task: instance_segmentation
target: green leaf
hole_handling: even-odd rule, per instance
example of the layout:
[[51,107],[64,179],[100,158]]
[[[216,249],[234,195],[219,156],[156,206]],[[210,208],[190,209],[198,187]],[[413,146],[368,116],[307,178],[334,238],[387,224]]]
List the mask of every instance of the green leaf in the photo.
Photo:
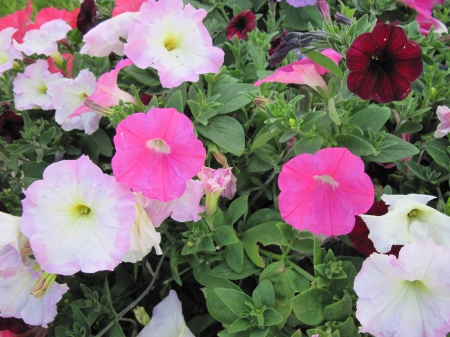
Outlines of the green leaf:
[[327,289],[333,294],[331,295],[341,298],[344,296],[344,290],[351,294],[355,294],[353,288],[354,280],[357,274],[356,269],[352,263],[347,261],[342,261],[342,270],[348,277],[344,279],[333,279],[330,281]]
[[324,308],[323,313],[325,320],[330,321],[345,321],[352,313],[352,301],[351,297],[347,292],[341,300],[335,303],[329,305]]
[[193,273],[196,280],[202,285],[207,285],[208,280],[211,269],[211,264],[207,261],[206,260],[194,266],[193,267]]
[[251,327],[252,325],[248,319],[244,318],[239,318],[232,324],[227,329],[229,333],[234,333],[247,330],[247,329]]
[[246,302],[253,303],[253,299],[241,291],[234,290],[225,288],[218,288],[215,292],[227,307],[236,315],[240,317],[250,313],[250,308],[244,303]]
[[260,209],[251,215],[247,220],[245,224],[244,229],[249,229],[253,227],[255,227],[261,224],[262,223],[264,223],[272,221],[282,222],[283,220],[280,215],[280,213],[274,210],[267,208],[262,208],[264,209]]
[[260,269],[253,264],[248,258],[248,257],[244,255],[243,259],[242,272],[240,273],[235,272],[227,263],[222,263],[210,271],[210,275],[215,277],[227,279],[232,280],[239,280],[247,277],[255,273],[260,270]]
[[236,199],[230,204],[228,214],[228,220],[232,226],[247,210],[248,206],[248,196],[242,196]]
[[216,321],[211,315],[207,313],[207,314],[201,316],[199,315],[196,316],[188,322],[187,323],[188,327],[195,336],[199,335],[200,333],[204,331],[207,327],[216,322]]
[[219,114],[225,114],[236,111],[251,102],[251,100],[245,96],[239,93],[241,92],[252,93],[258,94],[259,88],[254,86],[253,84],[241,83],[223,84],[219,84],[215,83],[212,87],[211,97],[212,96],[220,94],[220,97],[215,101],[223,104],[219,109]]
[[267,124],[269,125],[266,125],[262,128],[259,131],[256,135],[250,149],[250,153],[251,153],[256,149],[262,146],[272,139],[274,137],[280,133],[282,132],[282,131],[278,129],[271,131],[269,130],[272,128],[272,124]]
[[177,90],[176,92],[171,95],[169,99],[165,105],[165,108],[175,108],[178,112],[183,113],[184,109],[184,106],[182,94],[180,90]]
[[107,157],[111,157],[113,153],[113,149],[110,138],[109,137],[106,133],[106,132],[101,129],[99,129],[93,133],[92,136],[94,139],[98,147],[99,153]]
[[225,260],[228,265],[229,266],[237,273],[239,274],[243,272],[244,253],[243,245],[239,240],[237,243],[230,245],[227,246],[225,250]]
[[112,337],[126,337],[126,336],[123,331],[119,322],[116,322],[111,328],[109,332],[109,336]]
[[284,25],[298,31],[308,31],[308,23],[310,23],[316,28],[321,28],[323,24],[323,20],[316,6],[308,6],[296,8],[287,5],[286,16],[283,21],[283,25]]
[[275,305],[275,294],[273,286],[270,280],[266,279],[263,279],[255,289],[254,292],[258,293],[259,295],[260,300],[263,306],[265,306],[269,308],[273,308]]
[[161,85],[157,74],[156,71],[150,68],[145,69],[141,69],[136,66],[133,63],[132,65],[125,68],[124,67],[124,72],[127,74],[134,80],[149,87],[157,87]]
[[71,307],[73,314],[74,322],[77,322],[80,326],[86,330],[86,336],[90,336],[91,335],[90,330],[90,326],[88,321],[84,315],[81,311],[77,306],[71,305]]
[[323,309],[332,302],[332,297],[331,293],[327,290],[322,288],[313,288],[303,292],[292,299],[293,310],[297,318],[304,323],[310,325],[318,325],[324,321]]
[[232,289],[233,290],[240,291],[240,288],[234,283],[222,278],[217,278],[210,275],[207,286],[206,293],[206,303],[208,311],[216,320],[224,324],[230,325],[239,317],[234,314],[220,298],[215,291],[220,288]]
[[364,140],[358,137],[351,135],[340,135],[336,137],[337,145],[341,147],[345,147],[355,155],[358,156],[365,156],[373,154],[376,152],[375,148],[371,144]]
[[335,62],[328,57],[321,53],[311,49],[305,48],[299,48],[299,50],[303,53],[311,60],[316,63],[325,68],[334,74],[340,79],[343,80],[343,76],[342,72],[339,67]]
[[239,240],[236,236],[236,235],[230,226],[224,225],[220,225],[216,230],[215,234],[214,235],[214,240],[218,246],[224,246],[234,244],[239,242]]
[[336,324],[335,327],[339,332],[339,336],[343,336],[343,337],[347,336],[351,337],[356,336],[360,336],[359,332],[358,334],[358,329],[355,324],[354,321],[353,317],[348,317],[344,322]]
[[335,106],[335,101],[333,97],[331,97],[330,99],[329,97],[328,104],[329,116],[332,121],[337,125],[340,125],[341,123],[340,119]]
[[419,150],[413,145],[393,135],[386,133],[384,136],[383,142],[392,142],[392,145],[386,148],[381,149],[380,153],[375,156],[366,156],[362,159],[364,159],[375,162],[382,163],[388,163],[418,154]]
[[56,130],[54,126],[53,126],[45,132],[41,137],[40,142],[43,145],[47,145],[51,140],[54,136],[56,132]]
[[275,309],[271,308],[267,308],[264,312],[263,314],[264,318],[264,325],[267,326],[271,326],[280,324],[283,320],[283,318]]
[[423,126],[419,123],[414,122],[410,121],[406,121],[400,126],[396,133],[398,135],[403,134],[414,133],[419,131],[422,130]]
[[240,123],[236,119],[226,116],[213,118],[208,126],[198,125],[196,127],[197,131],[203,136],[209,139],[227,151],[237,156],[242,155],[245,145],[244,131]]
[[295,143],[293,148],[294,150],[295,155],[297,155],[305,153],[315,154],[321,147],[323,143],[323,139],[320,135],[316,135],[311,138],[302,138],[296,142]]
[[385,124],[388,120],[391,113],[390,109],[385,107],[370,106],[366,108],[359,111],[349,118],[348,123],[360,127],[366,134],[368,128],[377,133]]
[[21,166],[21,169],[26,177],[29,177],[41,179],[43,178],[43,173],[44,171],[50,164],[43,162],[38,163],[34,162],[23,162]]

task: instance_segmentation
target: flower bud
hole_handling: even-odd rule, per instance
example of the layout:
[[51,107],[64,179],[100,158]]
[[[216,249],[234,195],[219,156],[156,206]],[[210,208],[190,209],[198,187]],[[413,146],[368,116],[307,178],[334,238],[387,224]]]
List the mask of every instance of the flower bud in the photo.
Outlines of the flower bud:
[[322,17],[325,22],[331,23],[332,21],[331,22],[330,9],[327,0],[318,0],[317,2],[317,6],[318,10]]
[[148,314],[144,308],[140,306],[137,306],[133,311],[137,321],[142,325],[145,326],[150,322],[150,318]]
[[37,299],[38,299],[42,298],[51,287],[53,284],[57,276],[57,274],[51,274],[44,272],[35,285],[30,291],[31,295],[32,295]]

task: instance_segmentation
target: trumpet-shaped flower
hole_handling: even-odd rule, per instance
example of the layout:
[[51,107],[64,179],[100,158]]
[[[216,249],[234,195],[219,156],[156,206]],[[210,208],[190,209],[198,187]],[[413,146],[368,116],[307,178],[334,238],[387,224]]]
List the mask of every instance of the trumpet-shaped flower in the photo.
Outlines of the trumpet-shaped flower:
[[248,33],[252,31],[256,26],[256,15],[250,10],[240,12],[240,13],[233,17],[226,27],[225,34],[228,39],[232,40],[235,35],[237,36],[238,40],[247,39]]
[[94,93],[96,86],[96,79],[93,73],[86,69],[82,69],[76,79],[63,78],[49,84],[48,87],[48,93],[51,97],[53,101],[55,112],[55,121],[62,126],[62,129],[67,131],[75,129],[85,130],[86,134],[91,134],[97,130],[102,116],[94,112],[87,112],[73,118],[68,118],[78,107],[83,106],[86,98]]
[[450,262],[450,251],[434,243],[430,239],[409,244],[401,249],[398,260],[394,255],[373,254],[366,259],[360,272],[355,278],[354,289],[358,296],[356,316],[362,325],[361,332],[367,332],[375,336],[385,337],[390,336],[417,336],[430,337],[445,336],[450,330],[450,270],[448,266]]
[[302,154],[292,159],[284,165],[277,181],[281,191],[279,198],[280,214],[286,222],[299,230],[307,229],[315,234],[321,233],[327,236],[347,234],[352,230],[355,222],[354,216],[365,212],[372,206],[374,195],[374,188],[369,176],[364,173],[364,162],[345,148],[326,148],[318,151],[315,155],[307,154]]
[[426,239],[431,239],[436,243],[446,248],[450,248],[450,217],[426,205],[431,200],[436,197],[433,196],[413,194],[407,195],[384,195],[380,198],[389,206],[388,213],[382,216],[360,215],[366,224],[370,231],[369,238],[372,240],[377,251],[384,253],[390,250],[392,245],[405,245],[409,243]]
[[[117,84],[117,79],[119,71],[123,68],[131,65],[132,63],[130,59],[124,59],[119,62],[114,69],[109,72],[104,74],[99,78],[94,92],[84,100],[91,100],[103,106],[109,107],[118,105],[120,100],[124,102],[129,102],[137,105],[135,98],[128,93],[120,89]],[[91,112],[92,110],[84,104],[74,110],[74,112],[68,118],[73,118],[87,112]]]
[[204,162],[206,152],[201,142],[195,136],[192,122],[184,115],[172,108],[154,108],[145,113],[136,113],[129,116],[118,124],[114,141],[116,148],[116,153],[112,160],[112,167],[114,175],[118,181],[122,182],[136,192],[142,192],[147,198],[168,201],[181,197],[186,189],[186,182],[198,173]]
[[26,197],[22,202],[23,212],[21,230],[29,238],[31,247],[37,260],[45,272],[67,275],[71,275],[79,271],[91,273],[101,270],[111,270],[121,262],[122,256],[130,249],[130,230],[135,221],[136,215],[134,206],[135,197],[126,186],[118,182],[112,177],[103,173],[100,168],[91,162],[88,157],[83,156],[76,160],[66,160],[52,164],[45,169],[42,180],[36,181],[28,187],[25,193]]
[[27,5],[24,9],[16,11],[14,13],[7,15],[0,19],[0,30],[10,27],[17,29],[17,30],[13,35],[13,37],[17,42],[22,43],[25,34],[29,28],[29,26],[33,24],[31,20],[31,16],[33,11],[32,5],[32,1],[29,1]]
[[446,106],[438,106],[437,110],[436,111],[437,116],[440,122],[434,135],[435,138],[441,138],[446,136],[450,131],[450,109]]
[[50,74],[47,61],[43,60],[37,60],[36,63],[30,65],[25,68],[25,73],[17,75],[13,82],[14,100],[15,106],[17,110],[23,110],[32,109],[38,107],[45,110],[49,110],[53,109],[53,103],[51,98],[47,91],[49,84],[63,77],[60,73]]
[[170,290],[169,295],[164,300],[154,307],[152,317],[150,321],[136,337],[165,337],[169,336],[174,337],[195,337],[186,325],[182,311],[182,304],[174,290]]
[[448,29],[444,23],[430,16],[423,15],[419,13],[416,17],[416,21],[419,23],[419,32],[423,35],[428,36],[430,31],[431,27],[434,26],[434,32],[439,35],[440,35],[444,33],[448,33]]
[[25,265],[20,264],[15,267],[8,270],[10,274],[7,279],[0,276],[0,310],[0,317],[9,317],[22,318],[25,323],[32,325],[39,325],[46,327],[48,323],[52,322],[57,313],[56,304],[61,300],[62,296],[68,289],[67,285],[53,282],[51,286],[42,297],[37,298],[29,293],[43,274],[35,260],[29,260]]
[[130,29],[128,40],[124,51],[127,56],[132,59],[134,64],[140,68],[152,67],[157,69],[162,86],[166,88],[176,87],[185,81],[197,82],[200,74],[219,72],[224,60],[224,51],[217,47],[213,47],[211,38],[202,21],[208,13],[203,9],[196,9],[189,4],[184,6],[182,0],[167,0],[163,1],[149,0],[141,6],[140,13],[141,23],[133,23]]
[[21,60],[23,57],[22,53],[16,49],[12,43],[12,38],[13,34],[18,30],[14,28],[6,28],[0,31],[0,75],[7,70],[11,69],[13,66],[13,61],[17,59]]

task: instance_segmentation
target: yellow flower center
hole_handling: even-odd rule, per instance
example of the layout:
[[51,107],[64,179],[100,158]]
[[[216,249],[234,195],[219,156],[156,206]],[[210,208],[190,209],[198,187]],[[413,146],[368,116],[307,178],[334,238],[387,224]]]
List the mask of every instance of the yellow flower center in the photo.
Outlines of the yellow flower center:
[[149,140],[146,142],[146,146],[150,149],[152,149],[159,153],[170,154],[171,152],[169,145],[167,145],[165,141],[161,139],[152,139],[154,140]]
[[315,180],[319,180],[324,183],[331,185],[334,189],[335,188],[339,186],[339,183],[334,180],[330,175],[324,174],[326,175],[315,175],[314,178]]
[[164,47],[169,51],[171,51],[179,47],[180,43],[180,41],[179,37],[173,34],[169,34],[165,37],[164,42]]
[[79,213],[81,215],[88,215],[91,211],[91,210],[88,206],[82,205],[77,205],[76,208],[77,213]]

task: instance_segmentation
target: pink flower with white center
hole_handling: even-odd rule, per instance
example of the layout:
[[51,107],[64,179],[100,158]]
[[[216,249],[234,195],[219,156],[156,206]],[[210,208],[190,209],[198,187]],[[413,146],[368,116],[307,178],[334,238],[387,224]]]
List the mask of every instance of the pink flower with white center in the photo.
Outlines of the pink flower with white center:
[[209,216],[213,215],[217,206],[218,199],[221,195],[224,196],[226,189],[231,182],[232,184],[232,177],[231,168],[222,169],[224,168],[214,169],[203,166],[201,170],[197,175],[201,182],[203,182],[203,187],[206,193],[206,198],[205,202],[206,212]]
[[105,174],[86,156],[82,156],[78,159],[61,161],[52,164],[45,169],[42,180],[33,182],[25,192],[26,198],[22,200],[23,212],[21,230],[29,239],[35,257],[45,272],[66,275],[71,275],[79,271],[91,273],[101,270],[113,270],[121,261],[123,255],[130,249],[130,230],[135,221],[136,215],[134,205],[135,197],[126,186],[118,182],[111,176]]
[[419,32],[423,35],[428,36],[430,31],[431,27],[434,26],[434,32],[439,35],[441,35],[444,33],[448,33],[448,29],[444,23],[430,16],[427,16],[419,13],[416,17],[416,20],[419,24]]
[[86,134],[91,134],[97,130],[102,116],[94,112],[86,112],[77,117],[69,118],[69,117],[78,107],[83,106],[86,98],[94,93],[96,86],[96,77],[87,69],[82,69],[79,73],[76,79],[62,78],[49,84],[48,87],[48,93],[51,97],[53,101],[55,112],[55,121],[62,126],[62,129],[68,131],[75,129],[85,130]]
[[30,30],[26,33],[22,43],[20,44],[14,41],[14,45],[16,49],[21,51],[30,56],[34,54],[42,54],[49,56],[58,51],[57,41],[65,38],[68,31],[72,29],[63,19],[57,19],[45,23],[37,29]]
[[136,221],[131,229],[130,244],[130,250],[124,254],[121,261],[134,263],[143,259],[152,249],[154,246],[156,254],[161,255],[162,251],[159,245],[161,241],[161,237],[160,233],[156,232],[155,228],[145,209],[149,202],[149,199],[148,199],[140,193],[135,195],[137,201],[134,205],[136,212]]
[[279,206],[281,215],[284,220],[298,230],[308,230],[315,234],[321,233],[327,236],[348,234],[355,225],[355,216],[366,212],[372,206],[374,197],[374,188],[370,178],[364,171],[364,163],[360,158],[354,155],[346,148],[327,148],[317,151],[315,155],[307,154],[298,155],[284,165],[278,179],[278,184],[281,191],[279,198]]
[[445,336],[450,330],[450,270],[448,266],[450,262],[450,250],[434,244],[432,240],[425,240],[409,244],[401,249],[398,259],[393,255],[387,255],[374,253],[364,261],[362,269],[355,278],[354,289],[358,296],[356,316],[361,324],[360,331],[369,333],[375,336],[385,337],[390,336],[415,336],[432,337]]
[[154,199],[148,199],[147,205],[145,207],[147,213],[155,227],[159,227],[164,220],[169,216],[173,219],[179,222],[193,221],[195,222],[201,219],[200,213],[205,211],[204,207],[199,205],[204,194],[203,183],[200,181],[191,179],[187,181],[185,191],[181,197],[168,202],[164,202]]
[[120,40],[129,38],[128,37],[130,27],[133,23],[140,22],[140,18],[139,13],[127,12],[113,17],[99,24],[90,30],[83,38],[84,45],[79,52],[91,56],[103,57],[107,56],[112,52],[120,56],[124,55],[124,43]]
[[450,131],[450,109],[446,106],[438,106],[437,111],[436,109],[437,116],[440,122],[434,135],[435,138],[441,138],[446,136]]
[[49,84],[63,77],[60,73],[51,74],[48,69],[48,63],[44,60],[37,60],[36,63],[27,66],[23,74],[18,74],[13,82],[14,100],[16,110],[22,110],[33,109],[37,107],[46,110],[50,110],[54,108],[52,100],[47,91]]
[[22,43],[25,34],[29,28],[33,23],[30,18],[33,12],[32,1],[29,1],[27,5],[24,9],[16,11],[15,12],[4,17],[0,19],[0,30],[10,27],[18,29],[14,34],[13,37],[17,42]]
[[57,313],[57,309],[56,304],[61,300],[62,296],[68,289],[67,284],[60,284],[52,282],[50,288],[42,295],[38,298],[30,294],[39,279],[43,274],[35,260],[29,259],[25,265],[20,264],[15,267],[8,269],[9,274],[7,278],[0,277],[0,312],[0,317],[8,318],[9,317],[22,318],[25,323],[32,325],[39,325],[46,327],[48,323],[52,322]]
[[196,138],[193,125],[189,118],[172,108],[154,108],[145,113],[137,113],[130,115],[117,125],[115,140],[116,153],[112,160],[112,169],[117,181],[122,182],[136,192],[141,192],[146,197],[166,202],[181,197],[185,191],[187,181],[197,174],[204,162],[206,156],[206,152],[201,141]]
[[211,73],[218,73],[224,61],[224,53],[222,49],[213,46],[211,37],[202,22],[208,13],[203,9],[197,10],[188,3],[185,7],[182,0],[166,0],[162,1],[150,0],[141,6],[140,13],[141,22],[132,24],[129,33],[128,42],[125,46],[125,53],[137,67],[144,69],[150,67],[157,69],[162,86],[166,88],[173,88],[186,81],[197,82],[200,74]]
[[113,9],[112,16],[114,17],[127,12],[139,12],[141,5],[147,1],[148,0],[116,0],[115,3],[115,8]]
[[12,43],[12,38],[13,34],[18,30],[14,28],[6,28],[0,31],[0,76],[4,72],[12,68],[14,60],[22,60],[23,55],[20,51],[16,50]]
[[[117,84],[117,78],[120,70],[125,67],[130,66],[133,62],[129,59],[124,59],[119,62],[113,70],[100,76],[96,85],[95,91],[89,96],[85,98],[85,101],[91,100],[103,106],[109,107],[118,105],[120,100],[131,103],[137,104],[135,98],[128,93],[120,89]],[[70,114],[69,118],[75,117],[87,112],[91,112],[91,109],[84,104],[77,108],[74,112]]]
[[[328,88],[324,80],[321,76],[329,71],[309,59],[305,58],[278,69],[271,75],[268,76],[261,80],[259,80],[253,85],[258,86],[263,83],[274,82],[289,84],[302,84],[307,85],[314,89],[317,87],[321,87],[327,94]],[[342,57],[341,55],[332,49],[327,49],[322,52],[322,54],[328,57],[338,64]]]

